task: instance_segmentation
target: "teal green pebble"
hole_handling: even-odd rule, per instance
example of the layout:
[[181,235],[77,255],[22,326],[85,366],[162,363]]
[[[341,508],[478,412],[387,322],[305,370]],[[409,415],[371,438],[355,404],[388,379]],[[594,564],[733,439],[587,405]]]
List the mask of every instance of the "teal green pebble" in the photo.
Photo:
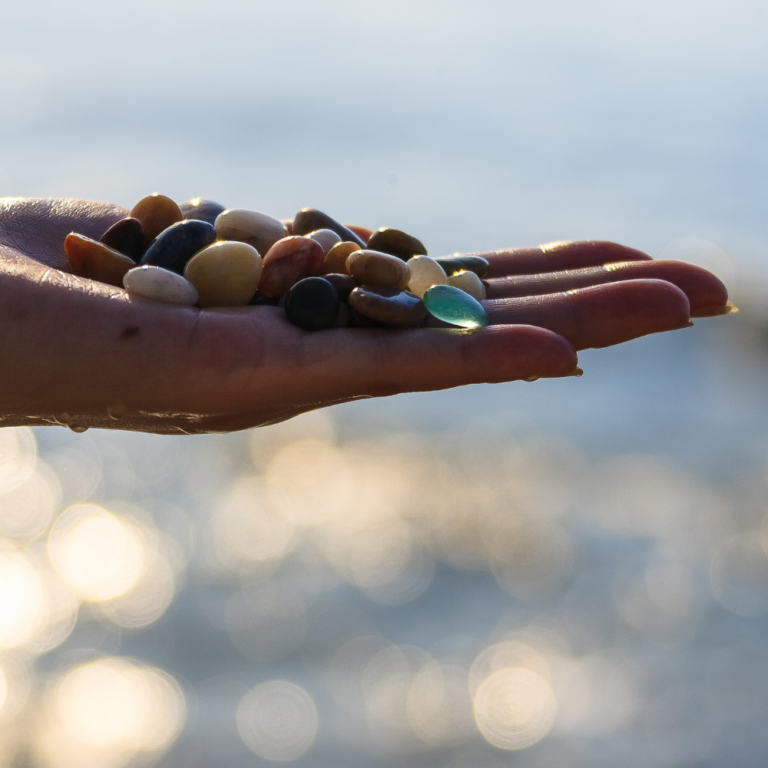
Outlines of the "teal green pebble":
[[465,328],[474,328],[487,326],[489,322],[488,316],[482,305],[475,299],[460,289],[447,285],[434,285],[425,292],[422,299],[425,306],[432,315],[442,321]]

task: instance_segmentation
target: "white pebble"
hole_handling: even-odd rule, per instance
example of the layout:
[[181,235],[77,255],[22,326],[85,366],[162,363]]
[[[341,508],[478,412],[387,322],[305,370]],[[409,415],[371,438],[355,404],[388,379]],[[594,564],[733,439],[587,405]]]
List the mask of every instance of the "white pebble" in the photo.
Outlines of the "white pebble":
[[333,246],[341,241],[341,237],[336,233],[329,229],[320,229],[312,232],[305,236],[314,240],[320,244],[325,254],[327,254]]
[[194,286],[186,279],[177,273],[157,266],[143,265],[130,270],[124,276],[123,285],[129,293],[163,302],[189,306],[194,305],[198,299],[198,293]]
[[449,277],[448,278],[448,284],[457,288],[465,292],[477,300],[482,301],[486,299],[486,290],[484,285],[480,278],[473,271],[461,271]]
[[409,291],[420,298],[422,298],[425,292],[434,285],[443,285],[448,284],[448,279],[444,270],[436,261],[426,256],[417,255],[410,258],[407,262],[411,276],[407,287]]

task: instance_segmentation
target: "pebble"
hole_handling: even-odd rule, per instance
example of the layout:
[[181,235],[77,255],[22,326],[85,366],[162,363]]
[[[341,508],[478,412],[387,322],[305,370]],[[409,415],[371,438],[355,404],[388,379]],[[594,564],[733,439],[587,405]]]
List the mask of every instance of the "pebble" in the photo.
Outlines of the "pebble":
[[197,252],[187,263],[184,269],[184,277],[194,286],[198,293],[198,303],[200,307],[246,306],[256,292],[262,272],[262,258],[256,249],[246,243],[230,241],[219,241]]
[[158,266],[182,274],[186,264],[193,255],[207,246],[211,245],[216,239],[216,231],[212,225],[206,222],[198,220],[185,220],[172,225],[162,232],[155,240],[145,253],[141,261],[142,265]]
[[300,280],[288,291],[285,301],[285,313],[289,322],[307,331],[313,331],[331,328],[335,325],[340,307],[339,297],[333,285],[327,279],[313,276]]
[[144,243],[147,247],[159,234],[172,225],[183,220],[184,217],[179,207],[173,200],[166,196],[155,193],[141,199],[130,211],[129,217],[138,219],[144,230]]
[[324,255],[322,247],[314,240],[301,236],[289,236],[277,242],[264,256],[262,276],[258,288],[260,294],[269,298],[277,298],[286,293],[293,284],[306,277],[315,275],[323,263]]
[[448,277],[448,284],[457,288],[465,292],[478,301],[482,301],[486,299],[486,290],[485,286],[479,277],[473,271],[460,271]]
[[408,284],[410,277],[410,272],[407,264],[397,257],[372,250],[363,249],[354,252],[347,258],[347,272],[364,285],[389,287],[400,291]]
[[139,262],[144,253],[144,231],[140,221],[135,218],[128,217],[118,221],[105,232],[100,239],[101,243],[131,258],[135,262]]
[[216,202],[197,197],[181,204],[180,209],[185,220],[201,220],[213,224],[218,216],[227,208]]
[[443,268],[448,276],[456,273],[460,271],[470,271],[476,274],[481,278],[485,277],[488,273],[490,266],[489,262],[484,258],[476,256],[467,256],[455,255],[448,257],[440,257],[435,259]]
[[135,262],[127,256],[113,249],[102,243],[75,233],[71,233],[65,237],[64,246],[65,253],[74,274],[86,278],[119,287],[123,287],[123,277],[128,271],[136,266]]
[[219,239],[244,242],[252,246],[264,257],[272,246],[280,240],[289,236],[287,228],[280,220],[260,212],[243,209],[226,209],[215,219],[215,228]]
[[484,308],[477,300],[458,288],[448,285],[436,285],[426,291],[423,297],[424,304],[429,312],[438,319],[451,324],[466,328],[474,328],[487,326],[490,320]]
[[346,274],[334,273],[321,275],[334,286],[341,301],[347,301],[350,293],[359,285],[358,281]]
[[339,273],[343,274],[347,273],[347,269],[346,262],[350,254],[361,249],[356,243],[342,241],[333,246],[326,254],[323,264],[321,267],[320,274],[331,273]]
[[434,285],[441,284],[448,284],[448,279],[443,269],[435,260],[425,256],[418,255],[411,258],[406,262],[410,272],[410,280],[408,284],[408,290],[415,295],[421,298],[426,290]]
[[384,325],[403,327],[415,327],[423,324],[427,316],[427,310],[424,304],[420,299],[396,289],[364,285],[355,289],[350,293],[349,300],[350,307],[361,315]]
[[188,306],[192,306],[197,302],[198,296],[196,289],[191,283],[178,273],[157,266],[145,265],[143,266],[135,267],[127,272],[123,280],[123,285],[129,293],[164,302]]
[[340,236],[330,229],[320,229],[305,235],[319,243],[323,248],[325,254],[327,255],[331,248],[337,244],[342,242]]
[[363,249],[366,245],[364,241],[351,230],[338,222],[326,214],[316,209],[310,208],[306,208],[299,211],[294,218],[292,226],[292,230],[295,235],[306,235],[320,229],[330,229],[340,236],[341,240],[355,243]]
[[400,230],[392,228],[379,228],[371,237],[368,243],[367,248],[396,256],[405,261],[416,255],[427,256],[427,250],[420,240]]

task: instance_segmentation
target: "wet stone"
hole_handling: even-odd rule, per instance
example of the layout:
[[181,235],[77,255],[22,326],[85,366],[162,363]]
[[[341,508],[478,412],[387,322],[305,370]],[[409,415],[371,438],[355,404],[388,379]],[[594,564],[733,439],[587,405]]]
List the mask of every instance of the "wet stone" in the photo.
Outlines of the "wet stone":
[[197,220],[187,220],[174,224],[162,232],[147,250],[141,262],[142,265],[158,266],[182,274],[187,263],[194,254],[216,241],[216,231],[212,225],[206,222]]
[[406,261],[417,255],[427,256],[427,249],[420,240],[400,230],[392,228],[379,228],[371,237],[367,245],[368,249],[379,251],[395,256]]
[[310,208],[306,208],[299,211],[294,218],[292,226],[292,230],[295,235],[306,235],[320,229],[329,229],[338,234],[343,241],[352,242],[364,249],[366,243],[350,229],[336,221],[328,215],[316,209]]
[[423,297],[423,301],[430,314],[442,321],[465,328],[474,328],[487,326],[489,322],[488,316],[482,305],[468,294],[458,288],[448,285],[436,285],[426,291]]
[[201,220],[213,224],[218,216],[227,208],[216,202],[197,197],[181,204],[180,209],[185,220]]
[[183,215],[178,205],[171,199],[166,196],[155,193],[141,199],[130,211],[129,217],[138,219],[141,223],[144,230],[144,243],[147,247],[159,234],[172,225],[183,220]]
[[337,291],[340,300],[347,301],[350,293],[359,285],[358,281],[346,274],[330,273],[322,276],[332,284]]
[[139,262],[144,253],[144,231],[140,221],[135,218],[128,217],[118,221],[108,229],[100,239],[101,243],[131,258],[135,262]]
[[485,277],[488,273],[490,266],[489,262],[484,258],[477,256],[467,256],[455,255],[457,256],[441,257],[435,259],[443,268],[448,276],[455,274],[461,271],[471,271],[481,278]]
[[297,282],[286,295],[285,306],[286,319],[293,324],[307,331],[314,331],[328,329],[335,325],[339,311],[340,304],[338,295],[333,285],[327,280],[321,277],[308,277]]
[[342,241],[338,234],[329,229],[322,229],[309,233],[307,236],[320,244],[323,248],[324,253],[327,255],[331,248]]
[[350,254],[347,260],[347,272],[363,285],[380,286],[392,288],[400,291],[408,284],[410,277],[410,272],[406,263],[397,257],[368,249],[363,249]]
[[262,276],[258,288],[260,294],[267,297],[276,298],[286,293],[297,282],[306,277],[316,275],[323,262],[324,254],[322,247],[314,240],[301,236],[290,236],[279,241],[264,255]]
[[123,277],[128,271],[136,266],[135,262],[127,256],[113,249],[102,243],[72,232],[65,238],[64,249],[72,271],[75,275],[119,287],[123,287]]
[[191,306],[195,304],[198,298],[197,291],[191,283],[178,273],[156,266],[145,265],[133,268],[126,273],[123,282],[125,288],[129,293],[167,303]]
[[351,253],[361,250],[359,246],[355,243],[342,241],[333,246],[326,254],[323,264],[320,270],[320,274],[332,273],[347,274],[347,269],[346,262]]
[[482,301],[486,299],[486,290],[485,286],[479,277],[474,272],[468,271],[460,271],[448,278],[448,284],[457,288],[467,293],[478,301]]
[[434,285],[441,284],[448,284],[448,279],[442,267],[434,260],[426,256],[414,256],[406,262],[410,272],[410,279],[408,285],[408,290],[415,295],[421,298],[426,290]]
[[215,219],[215,226],[217,234],[220,239],[244,242],[255,248],[263,257],[275,243],[289,235],[287,228],[282,222],[269,215],[260,212],[243,209],[226,209]]
[[423,302],[419,299],[409,294],[390,288],[363,285],[350,292],[349,303],[351,308],[365,317],[387,326],[408,327],[415,327],[423,324],[427,316],[427,311]]
[[199,307],[232,306],[246,306],[255,294],[262,272],[262,259],[257,250],[246,243],[230,241],[219,241],[199,251],[187,262],[183,275],[198,291],[198,302]]

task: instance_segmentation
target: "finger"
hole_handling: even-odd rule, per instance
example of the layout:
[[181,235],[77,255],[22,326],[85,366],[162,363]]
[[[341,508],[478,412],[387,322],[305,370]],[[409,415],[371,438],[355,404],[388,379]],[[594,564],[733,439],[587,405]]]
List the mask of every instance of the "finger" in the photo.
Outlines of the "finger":
[[532,248],[509,249],[486,253],[480,252],[460,255],[476,255],[487,259],[490,263],[489,278],[495,278],[516,275],[534,274],[581,268],[615,262],[630,261],[649,261],[651,257],[640,251],[610,242],[598,241],[553,242]]
[[524,323],[549,329],[569,340],[576,349],[605,347],[652,333],[684,327],[689,324],[689,304],[686,296],[680,289],[668,282],[657,280],[634,280],[547,295],[494,300],[484,302],[492,324]]
[[487,299],[509,298],[539,295],[573,290],[594,285],[638,279],[664,280],[675,285],[685,293],[689,301],[692,317],[698,312],[725,306],[728,300],[727,290],[721,281],[708,271],[696,266],[674,261],[639,261],[618,263],[536,275],[513,276],[487,281]]

